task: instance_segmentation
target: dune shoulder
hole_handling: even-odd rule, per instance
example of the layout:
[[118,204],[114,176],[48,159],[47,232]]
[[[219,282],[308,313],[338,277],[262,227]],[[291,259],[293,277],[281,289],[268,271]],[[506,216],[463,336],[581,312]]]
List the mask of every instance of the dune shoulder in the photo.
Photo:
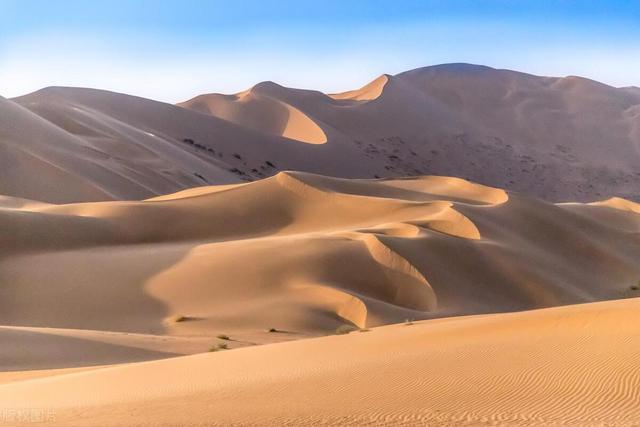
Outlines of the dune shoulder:
[[507,425],[632,425],[640,416],[636,393],[640,383],[640,369],[635,362],[640,347],[640,329],[634,321],[640,299],[631,299],[513,313],[442,319],[387,326],[350,334],[220,352],[59,375],[0,385],[0,401],[9,407],[22,408],[28,405],[46,409],[63,425],[154,425],[161,423],[199,426],[205,418],[210,425],[250,424],[263,425],[373,424],[414,425],[434,424],[475,426],[488,423]]

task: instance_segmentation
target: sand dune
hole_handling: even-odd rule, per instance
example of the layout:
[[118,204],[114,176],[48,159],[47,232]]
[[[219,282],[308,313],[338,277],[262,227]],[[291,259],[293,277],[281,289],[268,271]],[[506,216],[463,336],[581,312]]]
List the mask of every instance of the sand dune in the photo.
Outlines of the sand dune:
[[218,117],[240,125],[298,141],[314,144],[321,144],[327,142],[326,136],[320,127],[309,117],[293,106],[279,100],[260,90],[260,85],[248,91],[232,96],[213,94],[200,96],[178,105]]
[[386,84],[388,83],[391,76],[385,74],[377,78],[368,84],[359,89],[336,94],[330,94],[329,96],[334,99],[341,100],[370,101],[374,100],[381,96]]
[[[29,326],[161,334],[212,336],[222,333],[246,335],[261,342],[273,340],[265,330],[275,328],[307,336],[332,333],[342,324],[370,327],[416,319],[528,309],[633,296],[640,276],[640,218],[627,201],[559,205],[454,178],[426,177],[395,180],[348,180],[290,171],[253,183],[196,189],[139,202],[101,202],[60,205],[6,200],[0,214],[2,237],[0,320],[1,325]],[[192,319],[186,322],[171,321],[179,316]]]
[[595,201],[612,195],[637,201],[640,182],[640,94],[633,88],[614,88],[580,77],[552,78],[465,64],[445,64],[377,78],[359,90],[329,96],[317,91],[288,88],[266,81],[235,95],[206,94],[174,106],[131,96],[90,89],[52,87],[11,100],[0,99],[0,148],[4,173],[0,194],[55,203],[153,197],[200,185],[230,183],[257,180],[287,169],[348,178],[400,177],[418,175],[456,176],[488,185],[525,192],[553,201]]
[[[164,358],[185,354],[184,349],[187,345],[177,345],[171,341],[177,341],[181,344],[184,338],[164,337],[136,334],[120,334],[111,332],[80,330],[68,330],[52,328],[37,328],[0,326],[0,338],[3,344],[0,350],[0,369],[8,372],[35,370],[45,367],[47,369],[72,368],[83,366],[93,366]],[[204,352],[208,349],[207,342],[193,348],[186,353]]]
[[381,76],[360,89],[331,95],[264,82],[236,95],[205,94],[176,105],[93,89],[51,87],[13,100],[0,101],[0,424],[19,424],[32,415],[62,425],[519,425],[631,426],[638,424],[640,328],[635,320],[640,305],[640,161],[640,92],[635,88],[615,88],[579,77],[542,77],[466,64],[450,64]]
[[44,408],[45,414],[61,425],[237,425],[522,425],[633,426],[639,418],[640,369],[636,363],[640,344],[640,329],[635,321],[640,299],[625,300],[517,313],[456,318],[382,327],[367,332],[215,353],[66,374],[0,385],[0,401],[12,408]]
[[[342,179],[300,172],[282,172],[261,181],[194,188],[145,200],[53,204],[5,196],[0,201],[0,341],[0,411],[4,425],[19,425],[28,416],[61,425],[365,425],[633,425],[640,418],[637,402],[640,377],[636,362],[640,330],[635,319],[640,297],[640,217],[637,203],[618,198],[592,203],[553,203],[452,177],[431,176],[397,179]],[[347,335],[331,336],[340,331],[358,330]]]

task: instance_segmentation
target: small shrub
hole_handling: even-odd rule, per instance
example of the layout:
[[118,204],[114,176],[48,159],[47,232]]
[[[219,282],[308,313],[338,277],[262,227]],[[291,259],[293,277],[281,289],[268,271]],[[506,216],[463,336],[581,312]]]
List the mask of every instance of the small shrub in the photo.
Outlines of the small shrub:
[[219,334],[221,335],[217,335],[217,338],[223,340],[230,340],[230,337],[229,336],[224,334]]
[[366,328],[361,328],[363,329],[359,329],[359,332],[363,333],[364,332],[370,332],[370,329]]
[[195,320],[195,318],[190,316],[182,315],[176,315],[170,318],[170,320],[171,322],[176,323],[184,322],[188,321]]
[[246,175],[246,173],[237,168],[233,168],[231,169],[230,170],[230,171],[238,175]]
[[351,332],[358,330],[358,328],[353,325],[348,324],[344,324],[342,325],[341,325],[336,329],[335,334],[339,335],[348,334]]
[[630,285],[630,290],[635,291],[636,291],[640,290],[640,285],[632,285],[631,287]]
[[269,331],[267,332],[271,333],[275,333],[280,332],[275,328],[271,328],[267,330]]
[[214,352],[228,349],[228,345],[225,343],[220,343],[213,345],[209,348],[209,352]]
[[194,172],[194,175],[198,178],[208,183],[207,179],[203,176],[200,174],[196,172]]

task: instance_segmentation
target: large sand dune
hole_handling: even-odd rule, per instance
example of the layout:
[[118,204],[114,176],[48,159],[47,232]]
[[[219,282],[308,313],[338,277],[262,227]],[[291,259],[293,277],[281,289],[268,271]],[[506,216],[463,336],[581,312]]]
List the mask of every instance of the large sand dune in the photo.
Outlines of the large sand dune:
[[236,95],[204,94],[177,106],[94,89],[49,88],[12,100],[0,98],[0,426],[43,420],[64,425],[450,425],[631,426],[640,424],[640,327],[636,319],[640,301],[640,94],[637,88],[615,88],[578,77],[550,78],[463,64],[453,64],[382,76],[360,89],[331,95],[264,82]]
[[310,90],[290,89],[271,82],[260,83],[246,91],[232,95],[211,94],[198,96],[175,106],[131,96],[90,89],[52,87],[11,100],[0,99],[0,166],[3,170],[0,194],[54,202],[69,202],[152,197],[199,185],[232,183],[259,179],[283,170],[298,170],[348,178],[393,177],[430,174],[463,177],[481,183],[529,193],[554,201],[590,201],[614,195],[639,201],[640,169],[640,94],[636,88],[616,88],[578,77],[552,78],[465,64],[450,64],[418,69],[392,76],[385,74],[358,90],[332,95]]
[[262,425],[349,425],[554,426],[635,426],[640,418],[640,368],[636,360],[640,347],[640,328],[636,322],[640,299],[623,300],[508,314],[456,318],[382,327],[366,332],[243,349],[64,374],[0,385],[0,401],[19,414],[34,414],[63,425],[177,425]]
[[342,324],[370,327],[416,319],[529,309],[634,296],[640,275],[640,218],[637,204],[619,198],[593,204],[555,204],[454,178],[432,176],[395,180],[347,180],[296,172],[284,172],[254,183],[200,188],[138,202],[115,201],[57,205],[4,197],[0,214],[2,258],[0,262],[0,325],[210,336],[225,332],[270,341],[265,329],[274,328],[306,336],[331,333]]
[[[40,417],[66,425],[391,425],[632,425],[638,418],[638,303],[640,272],[640,205],[617,197],[590,204],[553,204],[525,195],[454,178],[436,176],[373,180],[341,179],[299,172],[283,172],[256,182],[194,188],[141,201],[117,201],[53,204],[6,196],[0,199],[0,341],[0,410],[5,424],[21,424],[16,417]],[[346,329],[374,328],[367,332],[320,338]],[[218,344],[230,349],[197,356]]]

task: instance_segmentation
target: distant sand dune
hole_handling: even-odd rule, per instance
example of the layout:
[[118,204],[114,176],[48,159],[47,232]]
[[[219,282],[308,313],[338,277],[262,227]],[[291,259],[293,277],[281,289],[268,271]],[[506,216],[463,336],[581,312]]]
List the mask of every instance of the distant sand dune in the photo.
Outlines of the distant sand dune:
[[635,88],[616,88],[579,77],[543,77],[467,64],[446,64],[380,77],[358,90],[330,95],[263,82],[235,95],[206,94],[177,105],[94,89],[50,87],[12,100],[0,100],[0,425],[21,424],[16,416],[46,415],[53,424],[86,426],[175,425],[256,425],[636,426],[640,420],[640,327],[637,321],[640,299],[640,92]]
[[640,213],[640,204],[627,200],[616,197],[604,201],[591,203],[592,205],[599,206],[606,206],[621,210],[628,211],[636,213]]
[[386,178],[429,175],[454,176],[491,186],[535,195],[546,200],[592,202],[612,195],[640,202],[640,133],[639,129],[640,93],[636,88],[615,88],[580,77],[545,77],[469,64],[442,64],[379,77],[358,90],[329,95],[317,91],[288,88],[267,80],[235,95],[205,94],[176,105],[94,89],[52,87],[9,100],[0,97],[0,167],[3,171],[0,194],[55,203],[107,200],[140,200],[199,186],[248,182],[275,175],[279,171],[294,170],[345,178]]
[[228,96],[216,94],[202,95],[178,105],[216,116],[243,126],[302,142],[313,144],[322,144],[328,141],[320,126],[312,119],[296,108],[291,105],[274,98],[257,90],[253,89],[233,96]]
[[370,101],[377,99],[382,93],[386,84],[388,83],[390,76],[385,74],[372,81],[360,89],[328,95],[334,99],[341,100]]

